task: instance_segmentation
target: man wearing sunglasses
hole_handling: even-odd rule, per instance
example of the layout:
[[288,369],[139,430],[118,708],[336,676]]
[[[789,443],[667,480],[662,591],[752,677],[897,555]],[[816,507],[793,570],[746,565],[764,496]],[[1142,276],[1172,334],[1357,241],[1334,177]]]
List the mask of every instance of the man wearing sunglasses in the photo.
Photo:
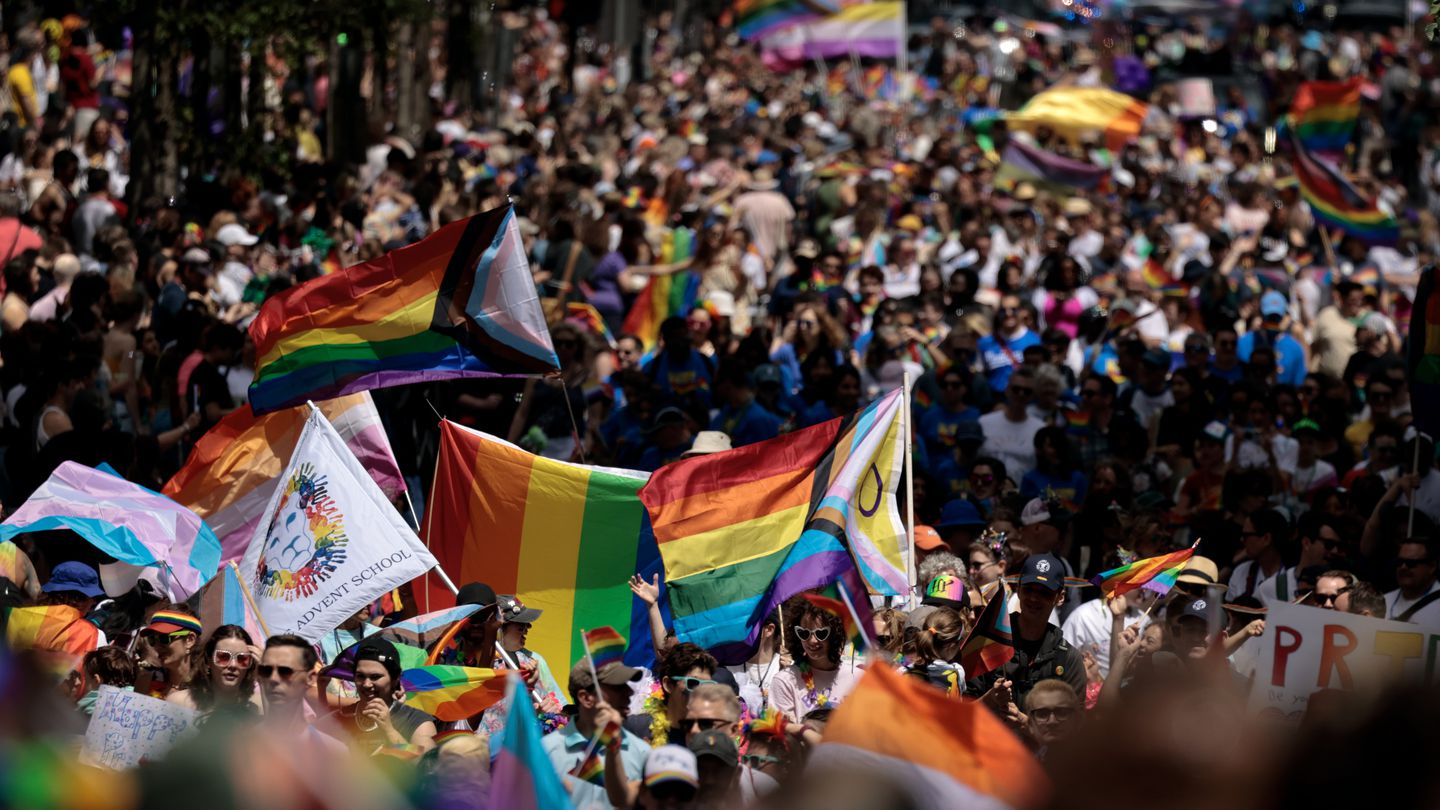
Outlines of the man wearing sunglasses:
[[1440,629],[1440,584],[1437,580],[1437,563],[1434,542],[1420,538],[1409,538],[1401,544],[1396,562],[1396,580],[1399,587],[1385,595],[1389,618],[1400,621],[1409,621],[1433,630]]
[[663,740],[656,740],[655,721],[660,719],[648,713],[628,716],[625,721],[625,728],[640,736],[652,745],[668,742],[683,743],[686,735],[685,720],[690,694],[701,684],[712,683],[718,663],[709,652],[691,643],[686,642],[675,645],[662,655],[656,674],[665,697],[664,709],[666,733]]
[[280,634],[268,638],[259,665],[256,669],[264,702],[264,724],[273,732],[284,737],[298,737],[303,738],[329,753],[342,754],[347,750],[345,744],[311,726],[305,718],[305,699],[317,683],[316,664],[319,658],[313,646],[303,638],[292,634]]
[[[628,715],[633,683],[642,678],[642,671],[616,662],[598,668],[599,684],[597,688],[589,663],[582,659],[573,666],[569,674],[568,690],[574,702],[563,710],[572,717],[571,723],[542,737],[541,746],[559,773],[570,774],[587,756],[591,742],[601,730],[612,724],[621,725]],[[601,755],[604,760],[604,773],[601,785],[569,776],[562,777],[576,810],[606,810],[613,806],[632,807],[640,788],[644,767],[650,747],[643,738],[622,727],[615,740]]]
[[1034,436],[1046,424],[1029,413],[1028,408],[1034,398],[1036,381],[1034,369],[1019,365],[1008,377],[1008,384],[1005,388],[1005,403],[1002,409],[985,414],[978,419],[985,438],[980,451],[983,455],[995,457],[1002,462],[1011,481],[1019,481],[1036,466]]
[[1299,519],[1297,533],[1300,539],[1300,556],[1294,566],[1283,568],[1257,586],[1254,594],[1267,608],[1278,602],[1293,602],[1300,594],[1299,573],[1318,566],[1322,570],[1338,566],[1344,559],[1343,543],[1338,530],[1338,523],[1333,517],[1311,511]]
[[1054,678],[1037,682],[1025,701],[1026,727],[1029,739],[1035,748],[1037,758],[1043,761],[1052,747],[1073,736],[1080,726],[1083,715],[1083,705],[1077,692],[1066,682]]

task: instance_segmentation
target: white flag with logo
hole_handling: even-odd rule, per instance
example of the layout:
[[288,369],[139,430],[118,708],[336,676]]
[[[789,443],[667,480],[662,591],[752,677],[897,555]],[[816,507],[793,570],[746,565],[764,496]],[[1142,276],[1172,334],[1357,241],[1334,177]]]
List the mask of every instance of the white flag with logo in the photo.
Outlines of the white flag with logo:
[[312,408],[288,464],[264,511],[239,569],[271,633],[295,633],[313,642],[386,592],[423,574],[437,562],[387,499],[324,415]]

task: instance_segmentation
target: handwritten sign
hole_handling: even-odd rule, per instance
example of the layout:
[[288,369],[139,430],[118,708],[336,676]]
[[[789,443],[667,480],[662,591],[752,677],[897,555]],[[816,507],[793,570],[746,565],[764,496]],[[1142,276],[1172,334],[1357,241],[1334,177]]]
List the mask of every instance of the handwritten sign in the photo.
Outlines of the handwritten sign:
[[1307,606],[1281,603],[1270,606],[1264,635],[1252,643],[1260,644],[1250,699],[1251,710],[1276,718],[1297,721],[1303,716],[1313,694],[1327,690],[1350,691],[1377,688],[1395,682],[1433,684],[1440,673],[1440,634],[1411,623],[1377,619]]
[[194,728],[196,714],[194,710],[143,695],[109,686],[102,686],[82,747],[81,762],[88,765],[118,770],[134,767],[142,762],[162,758],[181,737]]

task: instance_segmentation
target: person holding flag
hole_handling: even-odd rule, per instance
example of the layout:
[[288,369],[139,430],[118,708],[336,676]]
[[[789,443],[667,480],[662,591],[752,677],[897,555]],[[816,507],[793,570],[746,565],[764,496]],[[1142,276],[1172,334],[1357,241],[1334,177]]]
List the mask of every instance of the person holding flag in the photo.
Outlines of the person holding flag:
[[633,806],[650,746],[639,736],[623,728],[623,722],[628,715],[633,683],[643,677],[641,670],[627,666],[616,657],[608,655],[591,637],[607,631],[620,641],[621,653],[624,648],[623,638],[611,628],[601,628],[586,635],[587,656],[576,662],[569,674],[568,687],[573,703],[564,708],[572,722],[542,737],[541,746],[560,774],[576,810],[600,809],[615,806]]

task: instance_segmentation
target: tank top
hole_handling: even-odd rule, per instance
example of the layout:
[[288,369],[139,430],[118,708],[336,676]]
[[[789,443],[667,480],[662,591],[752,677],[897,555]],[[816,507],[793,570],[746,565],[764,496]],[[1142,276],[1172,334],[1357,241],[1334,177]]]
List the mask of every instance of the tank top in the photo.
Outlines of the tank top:
[[42,412],[36,426],[36,450],[40,449],[44,447],[52,437],[45,431],[44,424],[45,416],[53,412],[65,414],[65,410],[56,405],[47,405]]

